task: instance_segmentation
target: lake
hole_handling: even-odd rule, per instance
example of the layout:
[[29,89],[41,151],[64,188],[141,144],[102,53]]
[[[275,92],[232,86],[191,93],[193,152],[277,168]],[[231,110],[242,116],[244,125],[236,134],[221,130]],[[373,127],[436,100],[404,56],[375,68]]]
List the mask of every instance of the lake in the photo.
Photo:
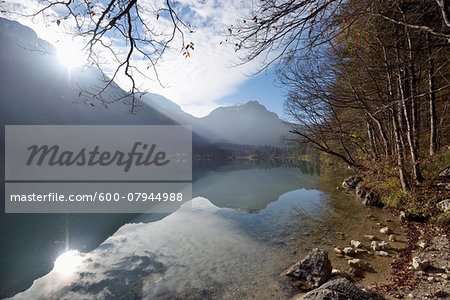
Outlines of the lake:
[[[343,193],[330,193],[335,187],[333,179],[325,189],[319,178],[319,167],[315,164],[304,162],[250,161],[243,160],[224,163],[204,161],[195,165],[193,175],[193,199],[169,214],[105,214],[37,215],[33,214],[7,215],[1,220],[1,233],[2,251],[0,258],[2,264],[0,297],[10,297],[15,295],[14,299],[240,299],[287,299],[299,292],[287,278],[278,274],[302,257],[308,249],[318,244],[330,245],[335,239],[334,231],[347,226],[345,216],[364,221],[365,211],[355,205],[353,200],[346,204],[344,200],[351,197]],[[355,222],[355,231],[361,231],[359,223]]]

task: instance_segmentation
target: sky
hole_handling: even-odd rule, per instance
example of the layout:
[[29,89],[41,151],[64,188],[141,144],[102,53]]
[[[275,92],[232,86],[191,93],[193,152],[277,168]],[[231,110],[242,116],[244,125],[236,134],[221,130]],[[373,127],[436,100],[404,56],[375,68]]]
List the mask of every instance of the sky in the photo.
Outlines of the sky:
[[[136,76],[137,81],[142,90],[162,95],[180,105],[183,110],[197,117],[205,116],[216,107],[256,100],[281,117],[283,113],[283,90],[273,84],[275,77],[271,70],[256,76],[249,76],[257,71],[261,66],[260,62],[254,61],[242,65],[238,65],[240,61],[233,45],[227,43],[226,31],[229,26],[237,21],[242,20],[249,11],[247,0],[178,0],[177,4],[182,12],[182,17],[190,20],[194,33],[185,35],[185,40],[195,44],[195,50],[190,52],[190,57],[183,56],[179,48],[169,50],[158,64],[158,75],[163,86],[154,81]],[[59,24],[55,23],[61,11],[53,9],[45,20],[37,18],[33,20],[17,15],[10,16],[25,25],[32,27],[37,33],[39,37],[53,44],[62,57],[62,61],[74,63],[78,59],[69,59],[78,56],[83,44],[81,39],[75,39],[69,34],[73,24],[68,20],[64,20]],[[149,0],[139,2],[146,9],[143,17],[157,29],[163,31],[171,28],[162,16],[155,23],[154,9],[165,6],[164,1],[160,0]],[[39,8],[37,0],[7,0],[5,5],[23,13],[33,13]],[[129,87],[129,83],[122,74],[116,82],[126,91]],[[145,72],[149,63],[135,59],[136,64]],[[107,53],[101,53],[105,61],[105,65],[112,65]],[[101,6],[105,1],[91,1]]]

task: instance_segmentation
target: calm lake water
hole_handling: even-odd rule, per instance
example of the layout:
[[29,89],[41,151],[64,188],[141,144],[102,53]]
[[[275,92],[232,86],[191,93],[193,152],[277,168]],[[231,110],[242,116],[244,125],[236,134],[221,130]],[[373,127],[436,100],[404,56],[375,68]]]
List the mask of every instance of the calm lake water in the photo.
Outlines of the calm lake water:
[[[139,215],[125,214],[19,215],[3,215],[1,221],[1,298],[14,296],[14,299],[239,299],[287,299],[297,292],[289,280],[278,275],[286,268],[304,255],[301,250],[315,244],[314,240],[306,237],[324,237],[328,232],[323,226],[332,227],[331,222],[341,219],[334,216],[339,210],[332,195],[326,194],[319,186],[317,166],[304,162],[298,162],[289,167],[293,163],[235,161],[219,164],[204,161],[193,169],[193,199],[171,214],[149,214]],[[310,221],[311,216],[316,221],[313,225]],[[344,208],[347,214],[353,213]]]

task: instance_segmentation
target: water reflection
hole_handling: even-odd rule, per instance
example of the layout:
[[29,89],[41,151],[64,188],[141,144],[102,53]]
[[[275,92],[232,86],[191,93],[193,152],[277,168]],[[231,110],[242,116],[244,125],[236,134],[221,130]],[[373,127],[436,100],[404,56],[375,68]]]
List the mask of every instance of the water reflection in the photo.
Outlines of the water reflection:
[[242,231],[237,223],[224,216],[232,210],[217,208],[204,198],[195,198],[192,202],[184,205],[180,210],[158,222],[129,224],[123,226],[99,247],[90,253],[82,254],[83,262],[75,278],[63,286],[54,286],[55,270],[36,281],[30,289],[17,295],[12,299],[58,299],[62,298],[79,299],[167,299],[180,298],[184,299],[205,298],[230,299],[258,297],[258,299],[287,298],[293,294],[292,287],[286,279],[277,276],[284,264],[280,251],[256,240]]
[[[83,260],[82,269],[74,275],[77,280],[63,285],[52,285],[52,279],[59,277],[54,270],[36,281],[30,289],[16,297],[20,299],[36,298],[39,293],[59,298],[63,295],[70,299],[77,299],[84,295],[89,295],[97,299],[114,295],[120,298],[170,298],[176,294],[188,298],[199,293],[207,298],[236,298],[236,294],[246,299],[249,295],[267,298],[272,294],[285,298],[290,288],[280,288],[285,284],[277,279],[287,261],[292,260],[288,247],[296,241],[294,206],[308,207],[321,199],[321,193],[316,190],[318,184],[316,176],[303,173],[297,168],[279,167],[273,162],[266,163],[243,161],[224,164],[207,162],[195,168],[193,188],[194,195],[208,198],[197,202],[196,210],[181,209],[173,214],[147,214],[136,217],[131,215],[66,215],[69,219],[70,245],[65,244],[65,222],[55,222],[51,230],[58,228],[61,235],[54,235],[43,227],[42,231],[50,234],[43,240],[54,239],[61,241],[57,251],[55,245],[47,245],[41,249],[53,249],[53,255],[42,251],[29,258],[35,263],[48,261],[48,270],[40,274],[23,272],[30,267],[17,268],[16,278],[22,280],[22,290],[27,288],[25,278],[36,279],[52,270],[54,259],[67,247],[85,252],[80,254]],[[34,246],[39,242],[30,237],[24,244]],[[137,223],[123,225],[112,237],[107,238],[123,224],[129,222]],[[307,172],[315,169],[303,163]],[[273,287],[261,294],[267,285]],[[32,232],[39,232],[37,224]],[[27,254],[33,251],[24,249],[23,253]],[[16,255],[16,263],[23,259]],[[94,242],[83,248],[89,240]],[[49,223],[53,216],[44,219]],[[15,256],[10,252],[9,258]]]

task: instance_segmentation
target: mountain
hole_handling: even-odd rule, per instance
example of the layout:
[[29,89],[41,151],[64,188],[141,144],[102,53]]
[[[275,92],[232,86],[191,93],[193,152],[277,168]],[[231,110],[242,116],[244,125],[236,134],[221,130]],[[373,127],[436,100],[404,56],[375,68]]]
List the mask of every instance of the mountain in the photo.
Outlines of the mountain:
[[[43,48],[50,53],[55,53],[53,46],[43,40],[38,38],[35,32],[17,22],[0,18],[0,50],[2,54],[0,58],[0,91],[1,95],[0,108],[0,119],[3,124],[150,124],[176,124],[176,122],[153,108],[144,106],[140,112],[134,115],[128,113],[129,106],[122,104],[109,105],[108,108],[96,103],[94,105],[80,103],[76,84],[83,87],[101,85],[99,70],[91,69],[84,72],[78,69],[74,69],[69,73],[59,62],[56,55],[46,54],[34,50]],[[113,84],[106,90],[107,94],[125,93],[117,85]]]
[[198,121],[205,128],[211,128],[214,137],[221,141],[240,144],[261,145],[277,145],[281,144],[281,137],[287,134],[289,129],[289,125],[278,118],[277,114],[270,112],[262,105],[256,101],[250,101],[244,104],[236,104],[232,106],[220,107],[214,110],[208,115]]
[[[56,56],[54,46],[39,38],[33,30],[15,21],[0,18],[0,90],[1,95],[0,108],[0,119],[3,124],[145,124],[149,125],[180,124],[192,125],[194,134],[193,141],[208,143],[224,143],[263,145],[280,145],[280,137],[288,132],[287,124],[280,120],[276,114],[268,111],[264,106],[255,101],[215,109],[208,116],[197,118],[183,111],[180,106],[162,96],[154,94],[145,94],[141,99],[146,105],[135,115],[128,113],[130,106],[122,103],[116,103],[105,106],[97,102],[91,103],[82,103],[78,93],[78,86],[88,89],[102,84],[100,71],[93,68],[86,70],[74,69],[69,72],[60,64]],[[120,87],[113,83],[105,92],[105,99],[125,93]],[[43,55],[42,49],[51,54]]]
[[242,104],[239,103],[231,106],[218,107],[205,117],[197,118],[185,112],[176,104],[162,96],[154,94],[146,94],[142,99],[145,104],[169,116],[179,123],[182,124],[192,125],[193,131],[215,143],[228,143],[239,144],[262,145],[277,145],[281,144],[281,138],[289,133],[289,124],[283,121],[274,113],[269,111],[262,105],[256,101],[252,101]]

